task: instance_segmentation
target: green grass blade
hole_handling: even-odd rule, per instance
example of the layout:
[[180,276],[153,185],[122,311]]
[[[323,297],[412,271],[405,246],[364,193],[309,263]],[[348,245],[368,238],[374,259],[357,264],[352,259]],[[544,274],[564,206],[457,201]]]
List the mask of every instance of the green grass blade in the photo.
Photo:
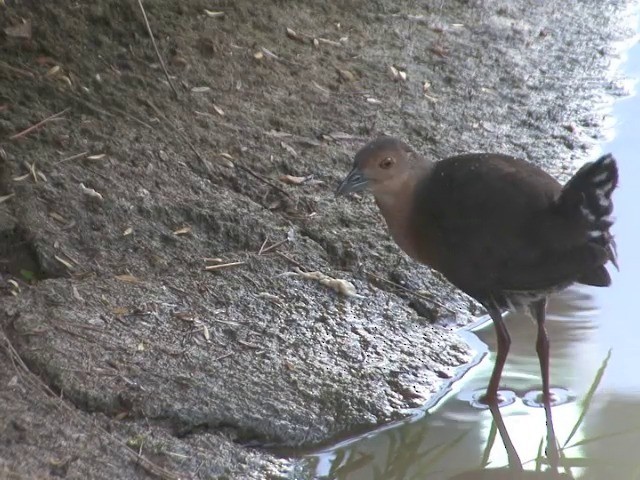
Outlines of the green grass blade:
[[346,453],[344,449],[340,449],[336,452],[335,457],[331,463],[331,466],[329,471],[328,474],[333,477],[335,474],[336,470],[338,470],[341,466],[346,457]]
[[542,454],[544,446],[544,440],[545,442],[544,436],[540,441],[539,445],[535,461],[536,461],[535,468],[535,472],[541,472],[542,464]]
[[622,430],[618,432],[612,432],[594,436],[593,437],[585,438],[563,448],[568,449],[576,447],[581,446],[601,440],[613,438],[618,436],[636,433],[640,433],[640,426],[634,426],[634,427],[627,429]]
[[433,453],[432,457],[419,464],[418,473],[411,478],[415,479],[420,478],[420,479],[427,478],[432,472],[425,475],[424,472],[427,468],[431,467],[445,455],[459,444],[472,430],[468,430],[463,432],[447,444],[441,445],[434,449],[430,449],[430,453]]
[[579,417],[569,435],[565,441],[562,448],[564,448],[578,431],[591,405],[595,393],[603,377],[612,353],[612,349],[609,350],[601,366],[597,372],[591,385],[587,393],[581,403],[581,412]]
[[334,471],[333,474],[334,478],[343,478],[373,463],[374,459],[374,455],[359,452],[359,457],[352,460],[349,460]]
[[[564,450],[560,447],[558,450],[560,465],[564,468],[565,472],[570,479],[574,478],[571,468],[577,466],[571,464],[571,460],[574,460],[568,458],[565,454]],[[580,458],[577,460],[585,460],[584,458]]]

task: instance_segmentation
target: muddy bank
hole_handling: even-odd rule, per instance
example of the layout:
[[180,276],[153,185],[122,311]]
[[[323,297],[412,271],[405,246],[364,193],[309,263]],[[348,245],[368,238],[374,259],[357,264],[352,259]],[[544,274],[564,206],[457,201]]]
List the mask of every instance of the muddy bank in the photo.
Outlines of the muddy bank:
[[[137,4],[104,0],[70,6],[6,1],[3,7],[0,74],[0,190],[2,301],[0,308],[1,352],[0,454],[2,474],[106,478],[154,475],[189,477],[265,478],[285,475],[288,467],[262,447],[307,447],[385,422],[428,400],[472,354],[446,326],[464,325],[480,313],[473,303],[438,277],[401,255],[384,230],[371,199],[334,200],[333,188],[349,167],[351,154],[368,138],[383,132],[400,136],[425,153],[438,156],[489,149],[523,156],[561,175],[590,149],[601,123],[592,105],[610,87],[602,81],[616,8],[595,2],[568,2],[562,9],[519,2],[342,2],[338,7],[319,2],[154,2],[145,8],[178,98],[163,75]],[[354,283],[357,297],[339,294],[304,273],[315,271]]]

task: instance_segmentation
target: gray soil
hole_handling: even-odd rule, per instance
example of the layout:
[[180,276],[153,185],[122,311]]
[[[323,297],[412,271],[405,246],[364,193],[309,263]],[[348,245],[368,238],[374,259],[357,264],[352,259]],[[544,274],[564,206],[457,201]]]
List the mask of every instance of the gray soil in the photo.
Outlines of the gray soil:
[[[179,97],[175,97],[160,67],[137,1],[50,2],[6,0],[0,11],[0,478],[279,478],[291,474],[291,461],[274,453],[315,447],[398,418],[432,398],[473,355],[454,331],[483,312],[438,276],[404,257],[390,239],[370,197],[335,200],[333,191],[359,145],[382,132],[400,136],[427,155],[440,157],[468,151],[498,151],[522,156],[563,178],[590,151],[602,120],[593,104],[617,89],[604,81],[612,37],[611,26],[623,6],[594,1],[541,2],[524,0],[390,1],[198,0],[145,2],[146,14]],[[354,283],[358,297],[341,294],[303,272],[317,272]],[[300,184],[288,183],[284,175],[305,178]],[[407,76],[393,80],[390,65]],[[30,36],[21,25],[24,18],[32,24]],[[210,271],[204,266],[239,262]],[[31,131],[25,129],[63,111]]]

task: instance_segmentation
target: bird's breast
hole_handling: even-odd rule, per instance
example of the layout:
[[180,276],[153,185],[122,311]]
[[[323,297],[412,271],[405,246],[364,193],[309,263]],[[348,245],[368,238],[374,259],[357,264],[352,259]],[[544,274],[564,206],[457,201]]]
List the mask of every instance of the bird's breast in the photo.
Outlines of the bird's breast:
[[393,239],[400,249],[415,260],[433,268],[437,268],[438,264],[435,244],[432,240],[431,232],[425,232],[418,228],[421,226],[417,224],[411,219],[409,214],[401,214],[396,211],[394,215],[386,214],[383,208],[381,208],[382,213],[390,233]]

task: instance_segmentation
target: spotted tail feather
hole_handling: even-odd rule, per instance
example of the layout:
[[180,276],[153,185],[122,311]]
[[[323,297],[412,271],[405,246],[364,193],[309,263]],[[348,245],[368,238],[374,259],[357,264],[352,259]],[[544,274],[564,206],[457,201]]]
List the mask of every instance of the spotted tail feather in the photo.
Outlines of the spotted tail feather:
[[610,154],[605,154],[595,161],[586,164],[565,184],[560,198],[561,202],[578,203],[582,215],[587,225],[588,241],[599,245],[605,248],[612,263],[618,268],[617,261],[615,242],[609,230],[614,223],[612,194],[618,183],[618,170],[615,158]]

